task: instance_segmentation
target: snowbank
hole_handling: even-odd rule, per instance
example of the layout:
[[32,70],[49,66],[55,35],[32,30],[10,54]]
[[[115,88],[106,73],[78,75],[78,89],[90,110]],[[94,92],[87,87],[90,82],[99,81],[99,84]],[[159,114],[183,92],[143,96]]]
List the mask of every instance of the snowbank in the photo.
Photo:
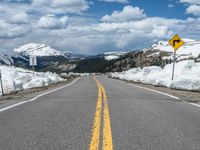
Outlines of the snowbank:
[[88,76],[91,74],[87,73],[78,73],[70,72],[68,73],[63,73],[59,74],[62,75],[60,76],[64,78],[77,77]]
[[196,91],[200,91],[200,63],[196,63],[193,61],[182,61],[176,64],[175,74],[175,78],[173,82],[172,82],[171,78],[172,70],[172,64],[166,65],[163,69],[159,67],[155,66],[146,67],[142,69],[140,68],[134,68],[124,72],[118,73],[111,73],[111,77],[117,78],[119,79],[137,82],[162,86],[168,87],[176,89],[189,90]]
[[[17,91],[25,89],[48,86],[53,83],[57,83],[62,81],[65,79],[63,79],[58,75],[54,73],[48,72],[44,73],[40,73],[36,72],[35,75],[36,76],[33,76],[32,71],[26,70],[21,68],[4,66],[0,66],[0,69],[2,73],[3,86],[5,93],[8,93]],[[0,89],[0,95],[2,94]]]

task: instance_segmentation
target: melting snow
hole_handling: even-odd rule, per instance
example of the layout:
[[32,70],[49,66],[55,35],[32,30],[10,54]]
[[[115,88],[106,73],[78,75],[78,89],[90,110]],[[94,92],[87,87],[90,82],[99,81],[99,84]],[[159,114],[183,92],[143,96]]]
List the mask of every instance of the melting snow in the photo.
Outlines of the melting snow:
[[[58,75],[54,73],[48,72],[35,72],[35,76],[33,76],[32,71],[31,71],[24,69],[15,67],[1,66],[0,65],[0,69],[2,73],[2,77],[4,90],[7,94],[8,93],[25,89],[48,86],[53,83],[55,83],[63,81],[63,79]],[[0,93],[1,95],[1,90]]]
[[173,64],[166,65],[163,69],[160,67],[155,66],[145,67],[143,69],[139,68],[134,68],[124,72],[118,73],[112,73],[111,76],[120,79],[137,82],[162,86],[178,89],[189,90],[200,91],[200,63],[196,63],[193,61],[181,61],[176,64],[175,75],[175,79],[173,82],[171,79],[172,70],[172,66]]

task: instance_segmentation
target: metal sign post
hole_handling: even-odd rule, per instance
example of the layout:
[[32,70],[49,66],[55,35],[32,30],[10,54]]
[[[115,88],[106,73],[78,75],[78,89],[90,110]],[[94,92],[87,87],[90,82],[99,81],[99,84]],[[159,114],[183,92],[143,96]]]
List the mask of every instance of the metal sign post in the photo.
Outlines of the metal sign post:
[[33,75],[34,76],[35,69],[34,65],[32,65]]
[[174,80],[174,75],[175,69],[176,57],[176,51],[174,51],[174,58],[173,65],[172,76],[172,80]]
[[33,74],[34,77],[35,67],[36,65],[37,67],[37,57],[35,56],[29,56],[29,65],[32,66]]
[[4,94],[3,85],[1,70],[0,69],[0,76],[1,88],[2,96],[6,95]]
[[180,47],[184,45],[184,43],[182,39],[177,35],[175,35],[171,40],[170,38],[169,43],[174,49],[174,59],[172,73],[172,82],[174,79],[175,66],[176,60],[176,52]]

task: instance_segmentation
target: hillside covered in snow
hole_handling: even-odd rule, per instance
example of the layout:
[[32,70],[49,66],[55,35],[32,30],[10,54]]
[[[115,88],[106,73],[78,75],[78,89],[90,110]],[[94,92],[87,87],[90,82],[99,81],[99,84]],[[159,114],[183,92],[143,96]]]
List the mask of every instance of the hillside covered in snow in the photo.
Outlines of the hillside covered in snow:
[[149,47],[139,51],[133,55],[132,55],[135,60],[135,67],[130,68],[126,71],[118,72],[110,74],[114,78],[142,83],[168,87],[171,88],[185,90],[200,91],[200,41],[197,41],[188,39],[184,39],[185,44],[181,48],[177,50],[176,59],[175,76],[175,80],[171,80],[172,73],[173,59],[173,49],[167,42],[163,41],[158,42],[155,44]]
[[[183,60],[187,59],[200,57],[200,41],[189,39],[183,39],[183,40],[185,44],[177,50],[176,54],[177,60]],[[161,55],[161,53],[164,53],[163,59],[173,59],[173,53],[174,49],[170,46],[168,42],[164,41],[160,41],[155,44],[154,44],[148,48],[144,49],[144,53],[148,53],[151,52],[148,56],[148,57]]]
[[14,49],[14,53],[15,52],[19,53],[26,56],[32,55],[30,56],[36,56],[40,57],[45,56],[62,56],[67,57],[60,51],[56,50],[49,46],[44,44],[29,43],[19,47],[19,48]]
[[62,72],[63,70],[62,68],[60,69],[61,66],[64,66],[65,70],[71,67],[71,64],[70,66],[68,65],[69,59],[65,54],[60,51],[54,49],[47,45],[43,44],[37,44],[31,43],[19,47],[19,48],[14,49],[13,51],[5,50],[0,50],[0,64],[3,65],[13,66],[30,69],[29,62],[29,56],[37,56],[37,66],[35,66],[36,70],[41,71],[47,71],[58,72]]
[[24,63],[28,62],[28,59],[21,55],[17,53],[12,51],[0,50],[0,64],[7,65],[16,65],[20,63]]

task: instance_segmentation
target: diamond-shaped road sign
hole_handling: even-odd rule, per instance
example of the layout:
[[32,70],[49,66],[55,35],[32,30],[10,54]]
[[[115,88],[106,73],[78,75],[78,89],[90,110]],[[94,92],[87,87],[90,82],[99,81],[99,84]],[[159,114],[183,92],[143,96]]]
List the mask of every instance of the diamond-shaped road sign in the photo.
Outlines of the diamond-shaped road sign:
[[175,51],[180,48],[180,47],[184,45],[184,41],[177,35],[175,35],[171,40],[170,38],[169,43],[175,50]]

